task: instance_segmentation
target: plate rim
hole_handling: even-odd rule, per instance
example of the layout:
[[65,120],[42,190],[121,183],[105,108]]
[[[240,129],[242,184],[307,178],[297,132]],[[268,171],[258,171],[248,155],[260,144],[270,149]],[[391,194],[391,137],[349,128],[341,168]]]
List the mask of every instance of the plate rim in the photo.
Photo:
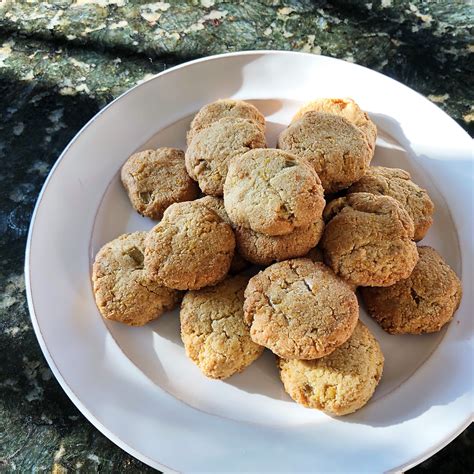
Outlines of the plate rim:
[[[440,112],[456,126],[458,131],[462,131],[466,138],[472,139],[467,132],[448,114],[420,93],[400,82],[379,72],[358,64],[327,56],[295,51],[267,50],[238,51],[207,56],[182,63],[160,72],[128,89],[100,110],[79,130],[69,142],[59,156],[50,171],[42,187],[35,204],[29,227],[25,252],[25,262],[24,267],[25,285],[28,307],[34,331],[42,352],[50,368],[61,387],[77,408],[93,426],[114,443],[129,454],[148,465],[164,472],[177,472],[177,471],[141,453],[121,439],[100,422],[98,418],[92,414],[70,387],[61,373],[50,352],[38,322],[32,293],[30,260],[32,239],[38,211],[41,205],[42,199],[47,190],[49,183],[70,149],[85,130],[92,126],[97,119],[117,102],[143,85],[160,77],[198,63],[236,56],[269,55],[292,55],[313,57],[319,56],[336,63],[347,63],[354,67],[363,69],[379,75],[385,80],[389,80],[417,95]],[[473,422],[474,418],[472,412],[459,427],[445,437],[441,442],[412,459],[390,470],[390,472],[396,472],[412,468],[435,454],[447,445]]]

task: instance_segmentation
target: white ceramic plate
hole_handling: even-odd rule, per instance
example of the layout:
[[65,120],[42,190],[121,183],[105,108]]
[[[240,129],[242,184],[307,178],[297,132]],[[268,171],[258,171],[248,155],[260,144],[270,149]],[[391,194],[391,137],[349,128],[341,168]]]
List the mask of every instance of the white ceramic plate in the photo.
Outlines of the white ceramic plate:
[[[246,52],[206,58],[167,70],[119,97],[89,122],[66,148],[45,183],[32,220],[26,254],[26,279],[29,307],[36,334],[46,358],[60,384],[82,413],[113,442],[144,462],[161,470],[221,472],[228,471],[380,471],[406,469],[426,458],[452,440],[472,418],[472,310],[473,214],[472,210],[473,164],[470,138],[453,120],[423,97],[395,81],[360,66],[321,56],[282,52]],[[427,188],[436,205],[435,222],[423,243],[434,246],[462,278],[466,294],[452,324],[438,334],[419,336],[389,336],[362,313],[362,317],[380,341],[386,360],[384,375],[371,402],[356,414],[336,419],[293,403],[282,389],[272,355],[268,353],[242,373],[224,381],[207,380],[185,356],[179,333],[179,319],[176,311],[143,328],[131,328],[102,320],[95,306],[90,281],[92,257],[103,244],[122,233],[151,227],[153,222],[134,213],[119,182],[119,169],[130,153],[150,147],[165,146],[185,147],[185,132],[192,117],[202,105],[226,96],[252,101],[268,119],[268,144],[274,146],[278,132],[287,124],[298,106],[309,99],[326,96],[352,96],[378,125],[379,135],[374,163],[407,169],[418,183]]]

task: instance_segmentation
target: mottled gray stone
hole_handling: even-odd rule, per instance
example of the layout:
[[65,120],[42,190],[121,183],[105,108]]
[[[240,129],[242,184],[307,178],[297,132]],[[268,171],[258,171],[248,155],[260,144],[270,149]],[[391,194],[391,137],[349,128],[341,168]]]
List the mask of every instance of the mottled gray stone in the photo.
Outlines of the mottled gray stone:
[[349,60],[384,73],[406,84],[430,98],[473,133],[474,129],[473,44],[474,15],[472,7],[466,3],[449,1],[436,2],[387,0],[367,1],[262,1],[228,2],[216,0],[154,2],[121,0],[63,1],[53,2],[15,2],[7,1],[0,5],[0,29],[47,40],[54,40],[95,49],[115,49],[119,55],[138,53],[161,61],[165,58],[177,63],[190,58],[231,51],[254,49],[272,49],[306,51]]
[[[0,232],[0,349],[2,356],[0,367],[0,470],[26,472],[76,472],[146,472],[150,470],[113,445],[84,419],[62,391],[47,367],[32,330],[24,293],[23,263],[27,229],[36,197],[52,165],[71,138],[101,108],[122,92],[150,75],[188,59],[214,53],[256,48],[298,50],[327,55],[357,62],[394,77],[429,97],[472,133],[474,129],[472,39],[473,13],[469,6],[460,2],[382,1],[255,1],[225,2],[217,0],[153,2],[120,0],[61,1],[51,2],[0,2]],[[433,472],[473,472],[472,446],[473,431],[471,427],[453,443],[416,469]]]

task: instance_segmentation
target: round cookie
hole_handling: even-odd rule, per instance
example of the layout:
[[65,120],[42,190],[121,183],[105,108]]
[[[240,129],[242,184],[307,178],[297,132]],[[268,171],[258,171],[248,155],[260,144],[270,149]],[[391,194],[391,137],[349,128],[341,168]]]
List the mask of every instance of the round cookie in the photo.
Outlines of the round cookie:
[[242,276],[237,276],[227,279],[215,286],[196,291],[187,292],[182,302],[180,314],[181,326],[181,335],[187,355],[201,370],[208,378],[223,379],[242,371],[262,354],[264,348],[253,342],[250,336],[249,327],[245,321],[243,312],[244,292],[249,278]]
[[92,275],[93,287],[96,303],[99,310],[104,318],[124,323],[133,326],[141,326],[158,317],[168,310],[172,309],[180,300],[181,292],[161,286],[148,278],[146,273],[143,269],[144,249],[144,242],[148,232],[135,232],[129,234],[125,234],[104,245],[97,254],[94,262]]
[[151,278],[170,288],[181,289],[196,289],[215,284],[222,280],[228,272],[235,248],[235,239],[231,227],[226,223],[214,212],[196,201],[172,204],[165,212],[162,221],[149,232],[145,242],[145,267]]
[[255,264],[262,265],[268,265],[275,262],[303,256],[313,247],[318,243],[322,235],[324,227],[324,223],[322,219],[318,219],[307,227],[299,228],[289,234],[277,236],[270,236],[256,232],[244,227],[238,226],[234,228],[236,242],[236,246],[240,254],[247,260]]
[[416,334],[429,333],[438,331],[451,320],[460,303],[462,294],[461,282],[453,270],[447,265],[439,254],[431,247],[418,247],[420,258],[409,278],[400,281],[389,287],[383,288],[362,288],[361,293],[368,312],[386,332],[393,334]]
[[165,147],[154,150],[147,150],[133,154],[122,167],[121,174],[121,180],[127,192],[132,205],[141,215],[157,220],[161,219],[165,209],[175,202],[181,202],[195,199],[199,191],[197,184],[190,178],[186,170],[183,150]]
[[312,168],[306,161],[284,151],[273,149],[261,149],[247,152],[238,159],[231,161],[224,187],[224,205],[229,217],[234,224],[248,228],[254,231],[274,236],[288,234],[299,228],[306,227],[320,218],[325,205],[324,194],[319,178]]
[[374,166],[369,168],[367,172],[359,181],[355,183],[348,189],[348,193],[362,192],[366,192],[378,195],[384,195],[393,197],[404,207],[413,220],[415,229],[414,236],[415,241],[421,240],[426,234],[433,221],[434,205],[426,190],[422,189],[412,181],[409,173],[400,169]]
[[375,150],[375,144],[377,136],[377,126],[372,122],[367,113],[363,111],[353,99],[349,98],[323,98],[309,102],[299,109],[293,118],[292,122],[299,120],[304,114],[310,111],[324,112],[341,116],[358,127],[365,135],[371,150]]
[[328,113],[309,111],[298,120],[292,123],[279,135],[278,144],[280,149],[293,153],[308,160],[319,176],[323,187],[326,194],[334,193],[349,186],[360,179],[365,174],[373,156],[373,151],[370,147],[366,137],[360,129],[344,117]]
[[[233,225],[228,216],[225,210],[223,199],[218,197],[210,196],[205,196],[198,199],[194,202],[199,202],[206,206],[209,209],[213,211],[225,222],[233,227]],[[237,274],[245,269],[249,266],[249,262],[239,253],[237,246],[237,237],[236,239],[236,248],[231,264],[229,272],[233,274]],[[234,234],[236,231],[234,228]]]
[[293,259],[274,264],[251,278],[245,292],[244,312],[247,323],[251,326],[250,333],[253,341],[268,348],[278,356],[288,359],[315,359],[329,354],[350,337],[358,320],[359,311],[357,297],[347,284],[335,275],[330,268],[321,263],[315,263],[308,259]]
[[197,181],[201,190],[206,194],[216,196],[222,196],[224,183],[227,173],[229,163],[232,158],[237,157],[254,148],[262,148],[266,146],[266,141],[264,133],[255,122],[247,119],[233,118],[223,118],[213,123],[196,134],[189,145],[185,155],[185,163],[188,174]]
[[188,146],[196,134],[213,123],[223,118],[239,118],[251,120],[256,123],[263,132],[265,132],[265,119],[255,106],[245,101],[232,99],[220,99],[212,103],[208,104],[201,108],[192,121],[187,136]]
[[277,363],[285,390],[293,400],[307,407],[322,410],[328,414],[338,416],[350,414],[364,406],[372,396],[381,378],[384,364],[384,356],[376,339],[363,323],[359,321],[353,333],[349,339],[330,354],[322,358],[313,360],[290,360],[278,359]]
[[356,193],[330,202],[324,212],[324,217],[327,222],[321,242],[325,261],[338,275],[349,283],[358,286],[389,286],[402,279],[409,277],[418,259],[416,244],[412,241],[414,230],[413,222],[407,212],[394,198],[387,196],[378,196],[367,193]]

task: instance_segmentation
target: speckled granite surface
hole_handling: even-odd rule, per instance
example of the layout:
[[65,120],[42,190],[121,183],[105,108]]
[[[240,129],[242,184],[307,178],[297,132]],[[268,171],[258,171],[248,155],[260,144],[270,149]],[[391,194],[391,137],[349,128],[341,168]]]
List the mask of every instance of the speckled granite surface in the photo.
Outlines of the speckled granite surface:
[[[53,163],[71,138],[98,110],[123,91],[152,74],[189,59],[220,52],[248,49],[274,49],[299,50],[332,56],[363,64],[401,81],[434,101],[470,132],[474,134],[474,48],[472,7],[462,2],[410,2],[394,0],[351,1],[257,1],[225,2],[217,0],[155,2],[118,0],[88,0],[44,2],[13,2],[0,0],[0,157],[3,166],[0,175],[0,350],[3,358],[0,367],[0,471],[145,472],[149,469],[113,445],[85,420],[62,391],[46,365],[32,330],[24,294],[23,263],[27,229],[36,197]],[[472,426],[446,448],[414,470],[432,472],[473,472],[473,430]]]

